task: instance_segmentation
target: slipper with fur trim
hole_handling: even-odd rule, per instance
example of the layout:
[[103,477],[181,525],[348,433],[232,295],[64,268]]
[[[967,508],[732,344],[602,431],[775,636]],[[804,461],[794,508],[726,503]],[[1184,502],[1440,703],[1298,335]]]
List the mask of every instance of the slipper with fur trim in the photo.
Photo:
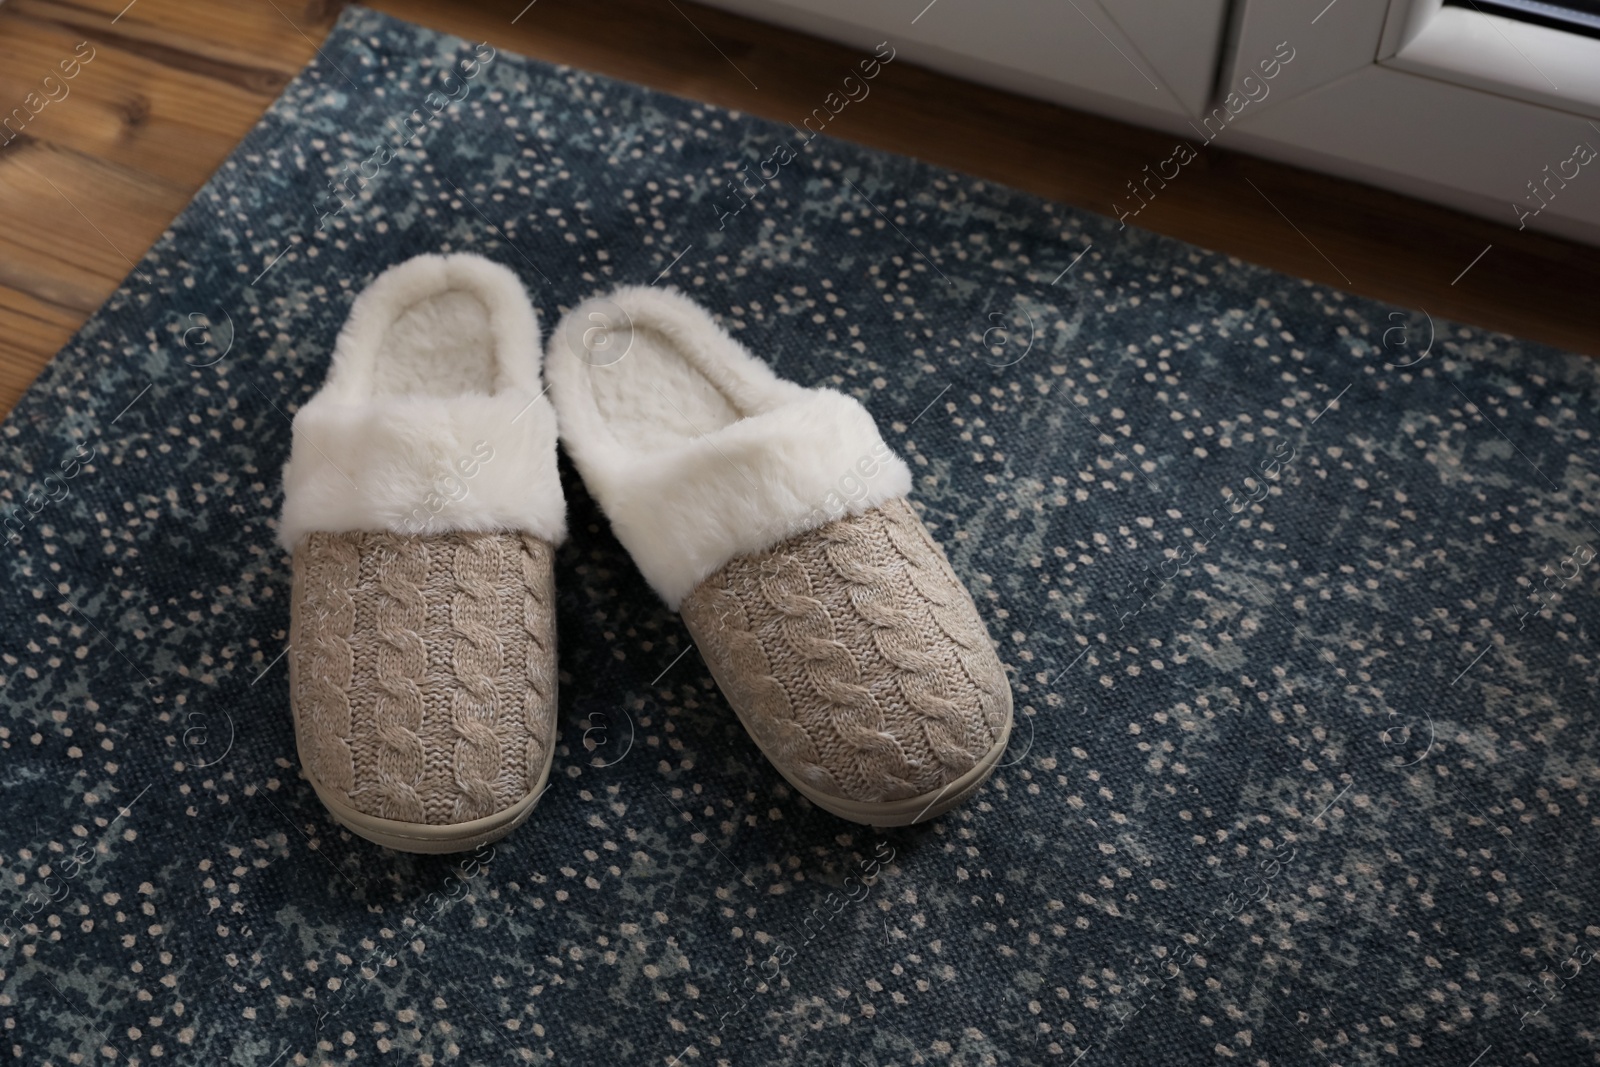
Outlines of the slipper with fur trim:
[[334,817],[357,834],[393,849],[416,852],[458,852],[501,837],[529,815],[549,776],[556,724],[553,549],[565,536],[565,506],[557,473],[555,418],[539,382],[540,336],[534,312],[515,273],[478,255],[422,255],[386,270],[358,297],[338,338],[325,384],[295,416],[278,541],[294,554],[289,667],[297,746],[305,774]]
[[998,763],[1009,738],[1013,705],[1008,682],[976,607],[907,499],[911,476],[859,401],[829,389],[804,387],[780,378],[721,329],[701,307],[677,292],[630,286],[581,304],[566,315],[547,348],[546,369],[563,443],[617,535],[651,585],[684,619],[710,670],[749,733],[785,778],[818,806],[849,820],[884,827],[934,818],[973,794]]

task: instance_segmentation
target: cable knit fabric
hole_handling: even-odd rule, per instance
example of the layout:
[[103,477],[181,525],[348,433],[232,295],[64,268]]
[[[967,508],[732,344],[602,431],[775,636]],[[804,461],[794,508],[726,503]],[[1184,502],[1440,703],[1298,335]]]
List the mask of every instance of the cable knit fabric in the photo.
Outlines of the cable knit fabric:
[[306,772],[359,812],[386,819],[440,826],[483,818],[513,805],[534,790],[551,753],[556,713],[556,652],[554,636],[552,548],[532,535],[464,533],[414,537],[383,533],[314,533],[294,553],[290,688],[299,745]]
[[683,617],[720,687],[766,755],[787,775],[824,792],[858,801],[889,801],[934,792],[967,772],[1002,738],[1012,710],[1010,689],[976,606],[907,500],[900,497],[863,514],[828,523],[767,550],[733,559],[695,589],[681,605]]

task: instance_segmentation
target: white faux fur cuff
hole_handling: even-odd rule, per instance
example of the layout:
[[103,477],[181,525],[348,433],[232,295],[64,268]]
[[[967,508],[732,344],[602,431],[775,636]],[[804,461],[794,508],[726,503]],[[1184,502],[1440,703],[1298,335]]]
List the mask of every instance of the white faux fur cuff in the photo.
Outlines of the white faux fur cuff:
[[556,425],[547,402],[529,406],[533,393],[458,397],[443,401],[398,396],[362,405],[341,405],[317,396],[295,416],[292,459],[285,471],[285,502],[279,538],[291,550],[307,533],[369,530],[430,535],[450,531],[525,531],[557,544],[565,537],[564,502],[555,463]]
[[358,297],[340,334],[325,385],[295,416],[291,456],[284,472],[284,507],[277,539],[290,551],[309,533],[367,530],[419,535],[455,531],[525,531],[557,544],[565,535],[565,507],[557,472],[555,415],[539,381],[539,332],[534,312],[515,273],[475,255],[418,256],[384,272]]
[[806,389],[779,377],[719,328],[699,306],[677,293],[630,286],[571,310],[552,337],[545,364],[564,442],[590,490],[647,580],[673,609],[704,579],[735,557],[763,550],[790,537],[909,493],[911,472],[883,441],[870,414],[856,400],[830,389]]

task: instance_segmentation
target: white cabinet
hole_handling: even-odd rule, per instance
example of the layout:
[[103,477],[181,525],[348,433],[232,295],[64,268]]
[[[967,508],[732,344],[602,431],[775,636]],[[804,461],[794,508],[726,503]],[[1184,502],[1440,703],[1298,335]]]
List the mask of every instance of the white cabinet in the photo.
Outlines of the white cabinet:
[[1467,0],[1457,7],[1434,0],[1135,0],[710,0],[713,5],[870,50],[889,40],[902,58],[957,76],[1397,190],[1496,220],[1600,244],[1600,39],[1483,12]]
[[1227,0],[896,0],[706,0],[715,6],[862,48],[867,55],[879,41],[890,40],[899,57],[950,74],[1129,121],[1171,127],[1172,117],[1197,115],[1207,102],[1218,71],[1226,19]]

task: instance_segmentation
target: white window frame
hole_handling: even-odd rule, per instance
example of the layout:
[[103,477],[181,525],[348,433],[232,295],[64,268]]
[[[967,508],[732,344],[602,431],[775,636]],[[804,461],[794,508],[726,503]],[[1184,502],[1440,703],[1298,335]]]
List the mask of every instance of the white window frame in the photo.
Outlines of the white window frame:
[[1298,58],[1277,82],[1274,98],[1240,116],[1230,131],[1232,147],[1366,182],[1451,206],[1501,223],[1600,244],[1600,162],[1586,164],[1571,182],[1552,178],[1554,169],[1568,169],[1580,143],[1600,150],[1600,40],[1430,0],[1243,0],[1227,81],[1249,70],[1250,57],[1278,40],[1294,41]]
[[1600,118],[1600,38],[1592,37],[1443,4],[1442,0],[1409,0],[1392,4],[1378,58],[1388,66],[1594,118]]

